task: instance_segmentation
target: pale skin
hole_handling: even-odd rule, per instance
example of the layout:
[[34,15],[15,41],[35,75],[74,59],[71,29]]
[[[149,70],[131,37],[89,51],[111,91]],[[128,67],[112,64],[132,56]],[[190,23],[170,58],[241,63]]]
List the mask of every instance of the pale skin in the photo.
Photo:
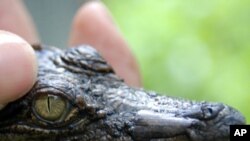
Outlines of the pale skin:
[[[31,89],[36,80],[37,70],[36,58],[33,50],[30,45],[34,43],[39,43],[39,38],[37,32],[30,16],[21,0],[0,0],[0,109],[5,105],[21,97]],[[118,75],[125,80],[125,82],[132,86],[140,86],[140,79],[139,70],[134,57],[119,30],[112,20],[111,15],[105,6],[100,2],[89,2],[81,7],[76,14],[72,24],[69,42],[69,46],[72,46],[80,44],[89,44],[95,47],[110,64],[111,64]]]

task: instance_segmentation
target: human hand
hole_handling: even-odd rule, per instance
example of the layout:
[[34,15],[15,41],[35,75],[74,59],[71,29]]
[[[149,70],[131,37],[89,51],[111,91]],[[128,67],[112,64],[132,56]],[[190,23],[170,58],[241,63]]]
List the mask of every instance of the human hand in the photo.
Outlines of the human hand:
[[[31,47],[30,44],[39,42],[39,40],[31,19],[21,1],[11,0],[0,0],[0,30],[7,30],[5,31],[0,31],[0,105],[0,109],[4,105],[21,97],[30,89],[35,82],[37,73],[37,66],[34,52]],[[140,80],[139,71],[134,57],[129,49],[127,44],[121,34],[112,20],[112,18],[108,11],[102,3],[98,2],[89,2],[80,8],[73,21],[69,42],[69,46],[74,46],[80,44],[89,44],[99,50],[102,55],[113,67],[116,73],[122,78],[124,78],[126,83],[132,86],[140,86]]]

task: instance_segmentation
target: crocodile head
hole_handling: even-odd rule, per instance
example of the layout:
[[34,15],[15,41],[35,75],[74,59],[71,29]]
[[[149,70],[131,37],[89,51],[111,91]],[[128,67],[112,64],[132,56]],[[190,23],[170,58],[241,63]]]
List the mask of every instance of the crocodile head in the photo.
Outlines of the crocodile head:
[[65,51],[51,47],[47,47],[36,51],[39,65],[38,79],[36,83],[27,95],[20,99],[9,104],[0,111],[0,141],[30,141],[34,140],[39,141],[45,140],[50,141],[78,141],[101,140],[106,141],[110,140],[123,141],[137,140],[154,141],[229,141],[229,125],[244,124],[246,119],[236,110],[226,105],[218,103],[202,102],[197,102],[170,97],[160,96],[154,92],[150,92],[140,89],[130,87],[123,83],[114,73],[112,69],[93,48],[86,46],[82,46],[77,48],[72,48]]

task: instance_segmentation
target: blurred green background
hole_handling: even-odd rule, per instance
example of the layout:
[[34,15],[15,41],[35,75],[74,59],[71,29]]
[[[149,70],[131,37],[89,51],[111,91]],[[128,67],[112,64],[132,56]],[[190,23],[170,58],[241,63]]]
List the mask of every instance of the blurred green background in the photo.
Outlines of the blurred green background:
[[104,0],[104,3],[108,6],[121,30],[131,46],[132,49],[138,60],[142,74],[144,85],[146,89],[154,90],[168,95],[179,96],[191,99],[217,101],[228,104],[240,110],[247,118],[248,124],[250,120],[250,38],[250,0],[244,0],[239,1],[233,0],[194,0],[190,1],[176,0],[128,0],[124,1],[110,0]]
[[[169,95],[184,97],[190,99],[216,101],[222,102],[230,105],[240,110],[247,118],[248,123],[250,123],[250,21],[250,0],[192,0],[188,1],[180,0],[103,0],[110,10],[121,30],[131,47],[138,60],[142,74],[144,85],[146,89],[152,90]],[[71,23],[76,10],[83,4],[83,0],[64,1],[58,0],[44,0],[40,1],[24,0],[27,7],[32,15],[37,26],[43,43],[52,45],[66,47]]]

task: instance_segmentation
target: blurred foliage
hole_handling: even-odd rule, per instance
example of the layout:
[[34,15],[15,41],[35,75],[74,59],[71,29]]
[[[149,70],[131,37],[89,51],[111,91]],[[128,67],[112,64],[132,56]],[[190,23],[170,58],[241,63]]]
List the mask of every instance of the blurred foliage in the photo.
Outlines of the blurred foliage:
[[147,89],[153,90],[170,95],[186,97],[191,99],[202,100],[219,101],[230,105],[240,110],[247,118],[248,124],[250,120],[250,111],[249,107],[250,97],[250,16],[250,0],[244,0],[239,1],[233,0],[211,0],[207,1],[195,0],[190,1],[176,0],[128,0],[124,1],[110,0],[105,0],[121,30],[131,46],[138,60],[142,74],[144,86]]

